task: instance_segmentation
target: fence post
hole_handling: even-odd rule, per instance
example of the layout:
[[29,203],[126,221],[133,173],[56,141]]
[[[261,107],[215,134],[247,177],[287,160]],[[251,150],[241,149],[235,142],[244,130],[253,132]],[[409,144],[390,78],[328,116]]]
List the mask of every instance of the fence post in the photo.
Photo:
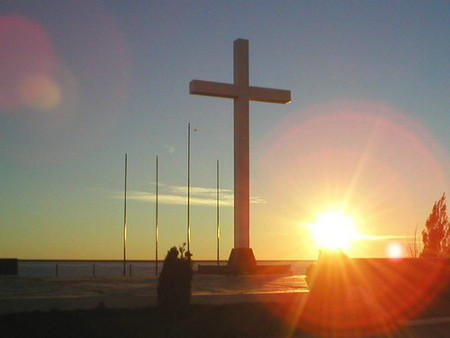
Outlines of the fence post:
[[58,264],[57,262],[55,269],[55,274],[57,278],[58,276]]

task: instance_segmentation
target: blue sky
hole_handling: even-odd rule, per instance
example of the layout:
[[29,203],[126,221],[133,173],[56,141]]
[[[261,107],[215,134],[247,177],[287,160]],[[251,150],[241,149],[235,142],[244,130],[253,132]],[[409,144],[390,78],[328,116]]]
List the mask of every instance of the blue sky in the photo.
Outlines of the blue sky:
[[260,103],[251,103],[251,179],[252,211],[251,244],[258,259],[315,259],[317,251],[306,226],[329,208],[341,208],[353,216],[360,230],[368,239],[355,243],[352,256],[385,256],[386,248],[395,241],[407,247],[416,226],[421,230],[433,204],[448,188],[450,138],[449,134],[450,12],[448,2],[395,1],[358,2],[298,1],[134,1],[5,1],[0,4],[0,53],[3,64],[0,69],[0,256],[25,258],[120,259],[122,254],[122,206],[124,153],[129,156],[129,258],[154,259],[154,227],[155,155],[159,155],[161,204],[160,215],[161,257],[169,247],[185,241],[186,213],[186,142],[188,121],[196,131],[191,133],[192,250],[196,259],[215,259],[215,204],[216,160],[220,160],[222,196],[222,259],[227,259],[232,243],[233,137],[231,100],[188,95],[191,79],[232,82],[233,40],[243,38],[250,40],[250,84],[291,90],[292,103],[286,106]]

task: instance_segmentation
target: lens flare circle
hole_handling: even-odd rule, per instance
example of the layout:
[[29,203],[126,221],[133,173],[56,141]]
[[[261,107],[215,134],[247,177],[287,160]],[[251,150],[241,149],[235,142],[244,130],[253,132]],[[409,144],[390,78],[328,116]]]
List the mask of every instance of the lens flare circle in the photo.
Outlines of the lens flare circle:
[[405,255],[405,249],[403,245],[397,242],[391,242],[393,243],[389,243],[386,249],[386,256],[390,258],[395,259],[403,258]]
[[61,99],[61,90],[57,83],[53,79],[49,77],[44,74],[34,74],[26,78],[23,83],[20,89],[21,89],[22,102],[31,108],[36,108],[42,110],[50,110],[56,107],[60,103]]
[[53,52],[49,37],[44,29],[38,23],[31,19],[23,16],[15,15],[17,16],[7,16],[0,18],[0,58],[2,62],[0,69],[0,108],[8,109],[15,109],[27,104],[23,99],[23,92],[22,87],[29,77],[30,74],[43,74],[46,76],[51,76],[54,64]]

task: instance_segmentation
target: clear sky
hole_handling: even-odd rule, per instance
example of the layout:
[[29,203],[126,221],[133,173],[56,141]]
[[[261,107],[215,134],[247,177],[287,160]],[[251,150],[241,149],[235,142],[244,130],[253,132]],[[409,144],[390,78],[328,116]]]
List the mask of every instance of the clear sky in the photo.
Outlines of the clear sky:
[[216,259],[216,160],[220,160],[221,191],[221,259],[227,259],[232,245],[233,135],[232,100],[189,95],[189,82],[193,79],[232,82],[233,41],[241,37],[250,41],[250,81],[252,85],[292,90],[292,103],[286,106],[251,102],[251,244],[257,259],[315,259],[318,252],[307,226],[327,210],[342,209],[353,218],[361,237],[348,251],[352,257],[384,257],[390,244],[397,243],[407,246],[416,227],[421,231],[434,202],[449,189],[450,119],[450,4],[444,1],[245,1],[14,1],[1,1],[0,7],[0,257],[51,259],[122,259],[124,153],[128,153],[129,167],[128,198],[128,258],[133,259],[155,259],[155,157],[159,154],[160,210],[160,258],[170,247],[186,241],[187,123],[191,122],[192,250],[195,259]]

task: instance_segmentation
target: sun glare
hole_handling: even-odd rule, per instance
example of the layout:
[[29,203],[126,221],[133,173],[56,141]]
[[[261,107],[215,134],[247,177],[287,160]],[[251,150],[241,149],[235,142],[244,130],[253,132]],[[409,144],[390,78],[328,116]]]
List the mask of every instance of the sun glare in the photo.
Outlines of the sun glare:
[[321,249],[342,250],[346,251],[349,247],[358,237],[354,220],[350,216],[345,214],[341,211],[330,211],[318,216],[316,222],[309,225],[309,227],[317,246]]

